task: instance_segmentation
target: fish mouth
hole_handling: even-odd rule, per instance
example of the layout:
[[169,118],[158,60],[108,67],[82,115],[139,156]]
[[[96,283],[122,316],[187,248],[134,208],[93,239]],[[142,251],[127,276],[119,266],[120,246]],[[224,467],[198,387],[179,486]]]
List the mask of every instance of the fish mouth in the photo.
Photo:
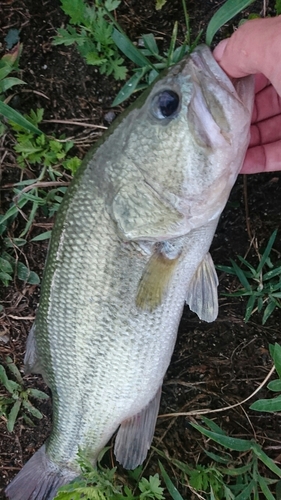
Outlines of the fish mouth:
[[212,53],[208,46],[204,45],[200,45],[195,48],[195,50],[190,54],[190,58],[193,64],[194,69],[196,73],[203,72],[207,76],[213,80],[215,79],[219,85],[232,94],[237,92],[236,91],[234,84],[235,79],[231,79],[222,69],[216,61],[212,55]]

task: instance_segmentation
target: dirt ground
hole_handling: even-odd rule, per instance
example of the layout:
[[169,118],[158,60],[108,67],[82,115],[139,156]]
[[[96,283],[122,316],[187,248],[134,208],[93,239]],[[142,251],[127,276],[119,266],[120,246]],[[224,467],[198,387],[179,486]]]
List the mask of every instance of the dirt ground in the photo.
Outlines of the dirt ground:
[[[220,309],[218,319],[210,324],[202,322],[186,308],[179,329],[177,345],[164,383],[161,407],[155,435],[154,445],[169,455],[192,465],[210,463],[201,448],[211,446],[188,424],[193,416],[165,417],[164,414],[221,408],[233,405],[247,398],[262,382],[272,366],[268,348],[269,343],[280,342],[281,309],[276,310],[263,327],[261,314],[255,313],[248,323],[243,322],[246,300],[220,295]],[[61,11],[59,0],[34,1],[30,0],[5,0],[1,3],[0,56],[5,52],[4,38],[11,28],[19,29],[23,50],[20,62],[20,76],[28,85],[15,88],[12,103],[21,113],[40,107],[45,109],[44,120],[81,121],[94,125],[108,126],[106,118],[119,86],[113,79],[100,75],[95,68],[86,65],[74,47],[52,46],[52,38],[67,19]],[[230,258],[237,260],[237,255],[246,256],[254,264],[258,262],[256,249],[262,249],[280,222],[281,173],[262,174],[245,178],[240,176],[220,221],[211,251],[215,264],[229,265]],[[32,324],[39,298],[40,286],[29,285],[16,280],[13,284],[0,290],[1,304],[5,307],[0,314],[0,334],[8,337],[8,342],[0,342],[0,363],[9,354],[22,371],[26,336]],[[7,432],[4,418],[0,419],[0,498],[4,498],[3,488],[47,438],[51,427],[51,400],[37,405],[44,415],[42,420],[35,422],[35,427],[29,427],[22,419],[18,420],[13,433]],[[255,412],[248,409],[255,397],[248,402],[227,411],[207,415],[232,436],[247,439],[255,439],[275,462],[281,466],[281,415]],[[180,1],[170,0],[160,13],[155,11],[153,1],[124,0],[118,14],[118,21],[133,41],[141,34],[151,32],[165,45],[171,34],[174,22],[179,20],[179,37],[183,37],[184,23]],[[13,196],[9,185],[19,180],[21,171],[16,163],[10,134],[1,139],[0,148],[2,188],[0,213],[5,211]],[[82,157],[90,146],[101,133],[101,129],[62,123],[46,122],[43,126],[45,133],[63,134],[76,140],[76,153]],[[191,0],[188,5],[191,26],[194,36],[205,25],[222,2]],[[47,246],[46,242],[27,243],[23,250],[31,269],[42,275]],[[28,235],[29,240],[37,234],[51,228],[53,221],[39,214]],[[219,271],[220,292],[237,290],[238,281]],[[25,379],[28,386],[47,390],[40,377],[28,375]],[[191,491],[179,482],[179,476],[175,480],[183,498],[193,498]],[[279,233],[274,246],[274,260],[280,260],[281,241]],[[155,457],[151,454],[146,473],[154,473],[158,467]],[[13,225],[13,235],[20,234],[21,220]],[[232,30],[230,25],[219,33],[220,38]],[[262,389],[258,397],[268,397],[267,389]],[[116,115],[122,111],[123,105],[113,109]],[[260,3],[254,10],[259,11]]]

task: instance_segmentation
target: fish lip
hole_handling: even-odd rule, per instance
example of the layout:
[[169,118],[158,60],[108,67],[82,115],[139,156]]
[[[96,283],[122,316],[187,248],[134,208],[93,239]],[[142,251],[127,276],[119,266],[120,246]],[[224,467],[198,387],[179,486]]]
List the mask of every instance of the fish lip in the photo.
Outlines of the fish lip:
[[201,44],[196,47],[194,51],[190,54],[190,58],[192,62],[194,69],[196,73],[202,71],[206,74],[213,80],[215,79],[219,84],[222,87],[227,91],[232,94],[236,94],[236,90],[234,84],[237,79],[231,79],[223,70],[219,65],[212,55],[212,53],[208,46]]

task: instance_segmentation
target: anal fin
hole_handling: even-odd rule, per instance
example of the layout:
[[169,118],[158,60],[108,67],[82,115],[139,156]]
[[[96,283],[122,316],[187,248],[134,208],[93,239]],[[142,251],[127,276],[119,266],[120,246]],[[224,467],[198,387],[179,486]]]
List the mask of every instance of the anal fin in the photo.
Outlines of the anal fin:
[[153,437],[159,409],[162,387],[160,387],[154,397],[146,407],[139,413],[135,415],[121,424],[116,437],[114,451],[117,460],[125,469],[134,469],[144,461],[151,444]]
[[218,280],[213,261],[210,253],[207,253],[197,269],[191,281],[186,298],[186,302],[189,306],[191,310],[197,314],[199,318],[207,322],[211,322],[215,320],[218,314],[218,296],[217,292]]

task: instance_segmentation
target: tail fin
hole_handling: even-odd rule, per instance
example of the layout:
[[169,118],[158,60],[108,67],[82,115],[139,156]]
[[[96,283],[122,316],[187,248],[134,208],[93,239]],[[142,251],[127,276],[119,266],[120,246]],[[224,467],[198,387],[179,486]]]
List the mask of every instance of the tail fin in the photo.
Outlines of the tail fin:
[[7,497],[11,500],[53,500],[59,487],[73,480],[78,474],[68,469],[62,469],[49,459],[45,451],[45,445],[43,445],[24,466],[22,469],[8,486],[5,491]]

